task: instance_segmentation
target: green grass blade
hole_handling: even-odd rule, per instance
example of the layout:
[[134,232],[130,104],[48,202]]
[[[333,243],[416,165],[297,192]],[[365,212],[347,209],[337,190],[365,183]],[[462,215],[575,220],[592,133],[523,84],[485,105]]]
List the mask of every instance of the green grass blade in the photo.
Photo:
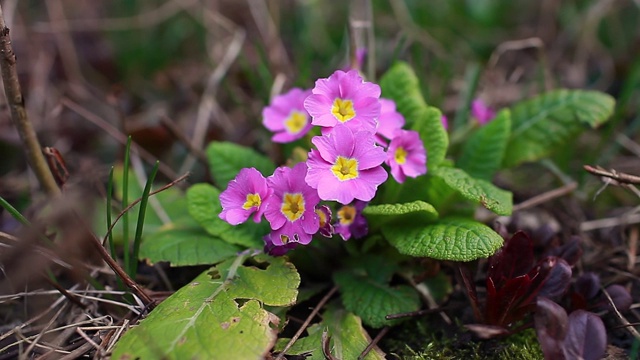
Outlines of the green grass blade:
[[[113,185],[113,177],[114,167],[112,166],[109,173],[109,177],[107,187],[106,212],[106,227],[108,230],[111,225],[112,221],[112,207]],[[112,232],[108,232],[108,239],[111,257],[116,260],[116,251],[114,242]]]
[[30,226],[31,225],[29,221],[16,209],[3,198],[0,195],[0,206],[1,206],[15,219],[22,224],[26,226]]
[[[128,204],[128,186],[129,178],[130,156],[130,148],[132,139],[130,135],[127,140],[125,151],[123,170],[123,184],[122,207],[125,208]],[[131,277],[132,273],[132,269],[130,267],[131,262],[130,258],[129,241],[129,226],[128,211],[122,216],[123,234],[124,262],[125,266],[125,270]]]
[[464,89],[461,95],[461,99],[457,109],[453,124],[449,124],[454,130],[463,128],[465,124],[469,121],[470,108],[478,83],[481,72],[480,64],[472,63],[467,66],[464,78],[464,83],[467,85]]
[[129,275],[133,278],[137,272],[137,268],[138,258],[141,240],[143,231],[145,215],[151,189],[154,180],[157,174],[159,166],[159,161],[156,161],[151,173],[146,182],[141,199],[139,212],[134,241],[133,257],[131,258],[131,262],[130,267],[132,271]]

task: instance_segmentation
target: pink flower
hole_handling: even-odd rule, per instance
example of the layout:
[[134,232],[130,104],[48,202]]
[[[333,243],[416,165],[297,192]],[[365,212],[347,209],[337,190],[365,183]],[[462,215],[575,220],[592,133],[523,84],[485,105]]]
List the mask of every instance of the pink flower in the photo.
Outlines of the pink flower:
[[480,125],[484,125],[493,119],[496,115],[494,110],[487,105],[480,99],[474,99],[471,105],[471,113],[472,117],[476,118]]
[[400,183],[404,182],[407,176],[412,177],[416,177],[420,175],[425,174],[427,170],[426,165],[427,158],[426,151],[418,133],[410,130],[398,130],[388,146],[386,163],[391,167],[391,173],[395,180]]
[[441,119],[442,125],[446,131],[447,129],[448,131],[448,120],[446,116],[445,115],[441,115]]
[[304,106],[312,117],[312,124],[323,127],[334,127],[339,124],[345,124],[355,130],[361,129],[375,133],[377,125],[377,119],[380,115],[380,104],[379,99],[381,91],[378,85],[363,80],[355,69],[347,72],[336,70],[329,78],[317,80],[310,96],[304,102]]
[[235,179],[229,182],[227,189],[220,194],[220,201],[223,209],[219,216],[222,220],[226,221],[232,225],[236,225],[245,222],[251,214],[254,214],[254,222],[260,222],[261,217],[265,210],[265,203],[274,191],[267,186],[267,181],[256,168],[244,168],[238,174]]
[[319,229],[319,219],[314,207],[320,202],[317,192],[303,181],[307,173],[306,163],[299,163],[292,168],[280,167],[266,180],[274,192],[266,204],[265,216],[272,228],[271,239],[273,245],[278,246],[293,242],[307,244],[311,241],[312,237]]
[[395,131],[402,128],[405,123],[405,119],[400,113],[396,111],[396,105],[394,101],[382,98],[380,99],[381,107],[380,115],[378,121],[378,126],[375,139],[379,145],[386,146],[388,142],[384,139],[390,140],[392,138]]
[[281,256],[285,254],[289,251],[297,247],[298,243],[292,242],[282,245],[275,245],[272,240],[271,235],[272,234],[268,234],[263,237],[265,244],[263,252],[272,256]]
[[356,201],[352,204],[341,207],[337,212],[338,221],[335,225],[335,232],[341,236],[345,241],[350,239],[352,236],[357,239],[365,236],[368,232],[368,224],[365,217],[362,215],[362,211],[366,206],[368,202]]
[[263,109],[262,113],[264,126],[268,129],[275,133],[271,140],[280,143],[286,143],[294,141],[303,137],[312,128],[309,115],[304,106],[304,100],[311,94],[311,90],[304,90],[297,88],[293,88],[288,92],[274,98],[269,106]]
[[386,172],[381,166],[386,157],[384,150],[375,144],[373,133],[366,131],[353,132],[350,128],[344,125],[335,126],[330,133],[314,137],[311,142],[318,148],[311,150],[307,164],[309,170],[305,178],[306,182],[312,187],[316,188],[321,199],[326,200],[335,200],[346,205],[356,199],[368,201],[374,197],[378,186],[386,180],[388,176]]

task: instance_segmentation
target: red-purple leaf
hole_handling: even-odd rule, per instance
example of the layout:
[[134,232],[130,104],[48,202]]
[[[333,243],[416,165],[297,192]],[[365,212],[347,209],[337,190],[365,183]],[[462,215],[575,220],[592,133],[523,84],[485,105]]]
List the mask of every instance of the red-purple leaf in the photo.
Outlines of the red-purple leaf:
[[607,287],[606,290],[613,302],[616,308],[620,311],[626,311],[629,309],[633,302],[632,298],[630,294],[626,288],[620,285],[615,284]]
[[597,315],[583,310],[576,310],[568,316],[569,326],[564,342],[564,353],[566,359],[573,359],[596,360],[602,359],[605,353],[607,344],[606,330],[602,321]]
[[552,250],[548,255],[556,256],[562,258],[568,262],[571,266],[575,265],[580,258],[582,254],[582,250],[580,242],[581,241],[580,237],[574,235],[563,245]]
[[579,294],[586,300],[592,299],[597,295],[600,290],[600,280],[597,274],[591,272],[587,272],[580,276],[575,282],[574,287],[575,291]]
[[570,265],[562,258],[558,258],[551,270],[547,279],[538,293],[537,296],[543,296],[549,298],[556,298],[565,293],[570,284],[572,273]]
[[537,298],[537,305],[536,312],[534,316],[534,324],[539,342],[546,360],[561,360],[565,359],[563,349],[563,342],[567,333],[568,323],[568,317],[565,310],[560,306],[554,302],[544,297]]
[[505,243],[502,249],[489,258],[489,267],[487,277],[492,278],[497,288],[501,287],[503,281],[523,275],[527,274],[533,264],[534,258],[532,241],[523,231],[518,231],[509,239]]

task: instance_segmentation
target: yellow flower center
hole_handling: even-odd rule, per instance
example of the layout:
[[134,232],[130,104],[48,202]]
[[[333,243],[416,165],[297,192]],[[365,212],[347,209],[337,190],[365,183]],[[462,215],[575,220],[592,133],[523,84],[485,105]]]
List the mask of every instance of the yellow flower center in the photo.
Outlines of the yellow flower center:
[[331,111],[337,120],[344,123],[352,119],[356,116],[356,113],[351,100],[345,99],[336,98],[333,103],[332,109]]
[[289,238],[287,235],[282,235],[284,234],[280,235],[280,238],[283,245],[288,243],[290,239]]
[[334,164],[331,169],[335,176],[341,181],[357,178],[359,174],[358,169],[358,163],[356,159],[352,159],[338,156]]
[[325,213],[319,209],[315,209],[316,214],[318,215],[319,221],[319,225],[321,228],[324,227],[327,222],[327,217]]
[[355,218],[356,214],[356,210],[354,206],[346,205],[339,209],[337,213],[338,218],[341,225],[351,225],[353,222]]
[[303,215],[305,203],[302,194],[298,193],[290,194],[292,193],[285,193],[281,209],[281,211],[289,221],[295,221],[299,219]]
[[406,162],[407,152],[403,147],[398,147],[395,151],[394,155],[396,163],[400,164],[401,165],[405,163]]
[[305,113],[294,110],[291,113],[289,117],[285,120],[284,125],[287,131],[292,134],[296,134],[305,128],[308,122],[307,117]]
[[257,193],[253,193],[255,194],[247,194],[246,198],[246,202],[244,203],[242,207],[243,209],[248,210],[254,207],[258,208],[261,204],[261,198],[259,194]]

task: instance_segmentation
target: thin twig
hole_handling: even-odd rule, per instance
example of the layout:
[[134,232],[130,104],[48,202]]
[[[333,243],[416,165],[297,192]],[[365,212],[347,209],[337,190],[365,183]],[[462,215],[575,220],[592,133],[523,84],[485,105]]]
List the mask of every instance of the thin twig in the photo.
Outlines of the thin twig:
[[11,118],[18,132],[22,142],[30,165],[44,191],[50,196],[58,196],[61,192],[57,184],[42,152],[42,149],[34,129],[27,115],[25,107],[25,103],[18,78],[16,66],[16,56],[13,51],[9,34],[10,30],[6,26],[1,6],[0,7],[0,68],[6,96],[11,114]]
[[164,115],[160,117],[160,123],[170,134],[184,145],[190,153],[192,153],[203,165],[208,166],[208,161],[207,157],[205,153],[202,149],[194,147],[188,138],[180,128],[168,117]]
[[632,326],[628,326],[630,323],[619,311],[615,305],[611,297],[608,293],[604,287],[600,290],[602,290],[604,294],[611,306],[615,314],[623,325],[627,326],[627,328],[630,333],[638,340],[640,340],[640,333]]
[[640,223],[640,214],[633,214],[617,217],[600,219],[582,222],[580,225],[580,231],[590,231],[599,229],[604,228],[609,228],[623,225],[627,225],[636,224]]
[[391,327],[387,326],[382,329],[376,336],[368,345],[358,357],[358,360],[361,360],[365,358],[368,354],[377,344],[382,338],[382,337],[386,335],[390,328]]
[[[72,31],[80,31],[84,32],[91,31],[114,31],[130,29],[140,29],[155,26],[165,21],[173,16],[179,11],[192,6],[198,2],[198,0],[175,0],[169,1],[149,11],[137,14],[131,17],[98,19],[83,19],[67,20],[67,30]],[[60,31],[60,24],[53,22],[48,23],[38,23],[34,26],[34,30],[40,32],[53,32]]]
[[561,187],[541,194],[529,199],[522,202],[518,204],[513,206],[513,212],[536,206],[551,200],[565,195],[572,192],[577,188],[577,182],[572,182]]
[[600,176],[612,179],[619,183],[628,184],[640,184],[640,177],[634,175],[618,172],[613,169],[607,171],[599,166],[593,167],[589,165],[584,165],[583,168],[588,172],[594,175]]
[[306,329],[313,319],[318,313],[321,309],[337,291],[339,287],[335,286],[319,301],[319,302],[313,310],[306,319],[302,325],[274,360],[280,360],[293,345]]
[[[68,108],[105,131],[123,145],[127,143],[127,136],[121,132],[119,130],[97,115],[71,100],[67,98],[62,98],[61,103],[62,105]],[[156,160],[154,156],[134,142],[132,142],[131,147],[135,151],[137,151],[141,158],[143,158],[148,164],[155,164]],[[169,178],[174,179],[178,177],[178,174],[170,167],[161,162],[159,167],[159,171]]]
[[[130,203],[127,207],[120,212],[108,229],[102,241],[103,246],[107,240],[109,235],[113,229],[120,218],[128,211],[142,200],[142,198],[139,198],[134,201]],[[186,179],[190,174],[186,173],[175,180],[154,191],[150,192],[148,196],[152,196],[169,188]]]
[[135,282],[109,254],[99,239],[91,230],[89,226],[79,214],[74,212],[74,214],[79,224],[84,227],[91,237],[91,243],[98,252],[100,256],[107,264],[122,280],[124,284],[132,290],[135,295],[141,299],[148,310],[152,310],[155,306],[155,301],[149,297],[145,291]]

